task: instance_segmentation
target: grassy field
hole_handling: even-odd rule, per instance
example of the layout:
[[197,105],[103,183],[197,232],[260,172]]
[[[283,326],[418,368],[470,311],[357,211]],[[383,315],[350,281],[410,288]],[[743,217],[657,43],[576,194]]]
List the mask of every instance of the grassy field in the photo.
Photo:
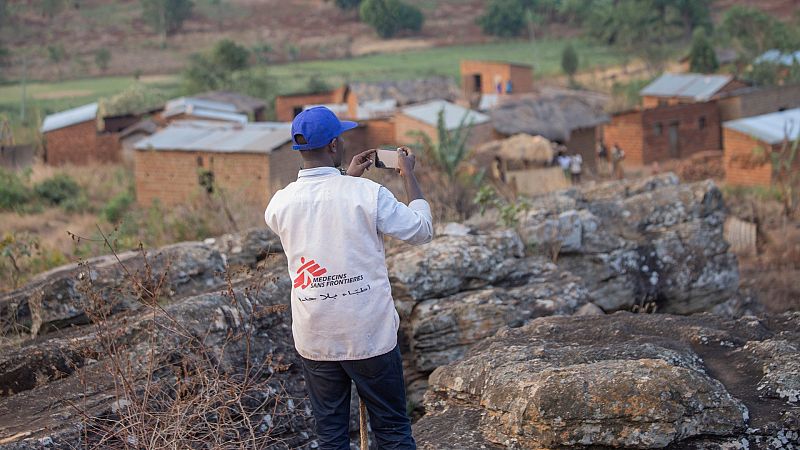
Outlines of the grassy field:
[[[346,81],[371,81],[389,79],[409,79],[437,74],[458,78],[460,59],[492,59],[533,65],[536,78],[560,75],[560,57],[562,49],[570,40],[540,40],[532,43],[527,41],[515,41],[478,45],[441,47],[400,53],[370,55],[348,59],[299,62],[255,68],[275,80],[275,94],[286,94],[301,91],[307,86],[308,79],[315,74],[332,85]],[[25,122],[20,117],[22,89],[19,84],[0,85],[0,116],[6,116],[10,121],[19,142],[35,140],[35,130],[47,114],[95,101],[100,97],[116,94],[134,82],[133,77],[99,77],[90,79],[70,80],[54,83],[31,82],[26,86],[27,112]],[[625,56],[610,48],[593,44],[584,40],[571,40],[580,57],[581,70],[620,64]],[[142,81],[149,85],[163,89],[170,95],[182,94],[179,74],[152,77],[143,77]]]

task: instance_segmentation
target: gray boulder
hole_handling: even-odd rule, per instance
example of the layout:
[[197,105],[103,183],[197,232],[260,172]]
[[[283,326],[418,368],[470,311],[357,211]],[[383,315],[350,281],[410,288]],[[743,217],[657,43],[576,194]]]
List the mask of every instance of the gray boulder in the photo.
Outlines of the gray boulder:
[[764,448],[775,439],[787,447],[800,444],[798,413],[791,395],[798,379],[795,362],[800,335],[800,314],[767,319],[745,318],[733,321],[706,314],[688,317],[654,314],[618,313],[604,316],[539,318],[520,328],[506,329],[474,346],[463,360],[436,369],[430,377],[430,387],[425,397],[426,415],[414,425],[422,448],[452,449],[463,448],[448,441],[451,431],[468,425],[475,440],[489,447],[515,449],[619,447],[628,448],[721,448],[734,442],[745,448]]

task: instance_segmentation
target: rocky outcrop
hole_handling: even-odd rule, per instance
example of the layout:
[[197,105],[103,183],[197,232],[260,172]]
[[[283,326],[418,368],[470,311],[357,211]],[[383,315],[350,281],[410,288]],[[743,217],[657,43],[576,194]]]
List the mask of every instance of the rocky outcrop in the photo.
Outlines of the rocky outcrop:
[[[84,308],[93,301],[79,286],[82,280],[91,280],[93,294],[114,303],[110,305],[114,313],[138,307],[140,300],[147,297],[152,289],[159,288],[165,302],[217,289],[225,283],[223,274],[227,266],[253,267],[269,253],[280,253],[282,248],[277,236],[265,229],[253,229],[235,234],[230,234],[200,242],[184,242],[145,252],[131,251],[89,259],[81,263],[66,265],[38,275],[23,288],[0,295],[0,334],[49,332],[69,325],[88,323]],[[132,278],[138,279],[141,283],[131,283]]]
[[791,448],[800,444],[800,411],[797,407],[797,350],[800,339],[800,313],[769,319],[745,318],[733,321],[706,314],[688,317],[653,314],[618,313],[604,316],[539,318],[520,328],[506,329],[474,346],[463,360],[434,370],[425,399],[427,413],[414,427],[421,448],[438,449],[475,448],[461,446],[452,430],[468,428],[474,441],[490,448],[588,448],[592,446],[638,448],[737,448]]
[[[441,224],[432,243],[417,247],[399,245],[389,249],[387,260],[395,303],[401,316],[400,338],[410,404],[426,415],[415,429],[421,448],[549,448],[590,446],[659,447],[679,445],[741,445],[741,440],[796,439],[798,387],[798,339],[790,330],[797,317],[771,320],[621,314],[605,315],[616,310],[690,312],[713,311],[722,316],[739,317],[759,310],[755,297],[737,290],[736,261],[721,238],[724,210],[718,190],[709,182],[681,185],[668,174],[642,181],[603,184],[535,198],[515,229],[499,229],[495,220],[486,227],[477,219],[464,224]],[[285,389],[284,402],[264,397],[286,417],[274,433],[292,448],[312,448],[315,444],[305,403],[303,381],[292,346],[289,312],[264,313],[273,305],[289,302],[289,284],[279,239],[264,228],[148,252],[148,265],[138,253],[120,255],[124,268],[111,256],[50,271],[19,290],[0,296],[0,312],[7,331],[21,331],[22,341],[0,344],[0,449],[46,447],[42,442],[65,446],[74,445],[85,422],[71,405],[83,402],[90,417],[112,417],[119,407],[108,349],[118,349],[128,361],[145,361],[154,341],[167,367],[187,358],[187,340],[201,337],[219,369],[232,376],[272,355],[281,354],[289,370],[274,372],[275,389]],[[254,333],[249,346],[227,342],[248,330]],[[102,315],[87,314],[86,307],[102,309]],[[277,416],[263,412],[265,424]],[[158,296],[148,293],[160,285]]]
[[724,207],[721,191],[710,181],[680,185],[674,175],[669,174],[640,181],[610,183],[558,193],[534,200],[530,209],[520,222],[521,237],[526,244],[557,258],[558,266],[582,278],[596,304],[606,311],[628,309],[637,304],[655,303],[659,311],[683,314],[707,311],[731,298],[738,288],[738,264],[723,238]]

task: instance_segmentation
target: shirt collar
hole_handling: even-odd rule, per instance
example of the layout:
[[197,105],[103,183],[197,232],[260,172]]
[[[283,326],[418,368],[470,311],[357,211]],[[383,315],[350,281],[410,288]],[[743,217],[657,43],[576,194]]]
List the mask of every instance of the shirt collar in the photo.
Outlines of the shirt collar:
[[341,175],[340,169],[333,167],[315,167],[317,168],[301,169],[298,173],[298,179],[305,178],[326,176],[335,175]]

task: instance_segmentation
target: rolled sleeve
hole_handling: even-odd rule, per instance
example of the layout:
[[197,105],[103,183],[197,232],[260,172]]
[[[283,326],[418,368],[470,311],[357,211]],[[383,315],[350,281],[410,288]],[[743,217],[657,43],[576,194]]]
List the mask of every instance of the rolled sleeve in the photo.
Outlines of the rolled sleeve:
[[377,227],[380,232],[414,245],[423,244],[432,241],[433,235],[432,217],[430,206],[425,199],[416,199],[406,205],[398,201],[388,189],[381,187],[378,193]]

